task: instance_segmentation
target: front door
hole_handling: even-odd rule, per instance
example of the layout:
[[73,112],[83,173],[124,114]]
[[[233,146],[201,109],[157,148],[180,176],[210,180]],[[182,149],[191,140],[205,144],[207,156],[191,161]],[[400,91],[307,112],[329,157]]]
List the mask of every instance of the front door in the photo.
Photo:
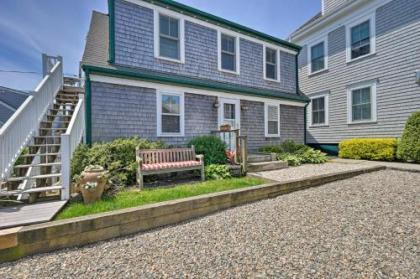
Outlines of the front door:
[[[240,100],[235,99],[219,98],[219,127],[225,124],[229,124],[232,130],[235,129],[240,129]],[[234,133],[221,133],[222,138],[226,144],[229,150],[236,151],[236,138]]]

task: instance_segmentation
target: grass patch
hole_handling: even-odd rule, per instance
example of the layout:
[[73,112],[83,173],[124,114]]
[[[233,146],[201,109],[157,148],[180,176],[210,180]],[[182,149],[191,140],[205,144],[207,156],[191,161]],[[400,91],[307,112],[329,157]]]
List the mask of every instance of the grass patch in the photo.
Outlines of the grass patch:
[[58,215],[55,219],[64,219],[98,213],[133,207],[154,203],[177,199],[191,197],[211,193],[253,186],[262,184],[266,181],[259,178],[245,177],[241,178],[235,178],[223,180],[216,180],[193,184],[184,184],[171,188],[145,189],[142,192],[135,189],[129,189],[118,192],[115,196],[105,198],[95,203],[87,205],[81,202],[77,202],[69,203]]

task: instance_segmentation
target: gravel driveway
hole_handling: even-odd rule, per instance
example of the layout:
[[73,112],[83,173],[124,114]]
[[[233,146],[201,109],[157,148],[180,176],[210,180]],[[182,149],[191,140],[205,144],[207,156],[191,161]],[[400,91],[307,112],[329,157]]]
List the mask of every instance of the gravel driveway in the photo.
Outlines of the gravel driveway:
[[413,173],[385,170],[322,186],[235,208],[178,225],[83,247],[30,257],[15,262],[0,265],[0,278],[42,278],[46,277],[65,278],[159,278],[163,277],[180,278],[242,278],[246,277],[305,278],[419,278],[420,220],[419,204],[420,198],[420,173]]

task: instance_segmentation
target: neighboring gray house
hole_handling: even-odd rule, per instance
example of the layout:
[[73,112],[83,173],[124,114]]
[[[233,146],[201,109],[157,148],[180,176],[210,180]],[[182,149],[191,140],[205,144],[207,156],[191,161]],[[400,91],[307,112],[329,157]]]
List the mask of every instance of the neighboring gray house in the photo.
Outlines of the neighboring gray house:
[[323,11],[310,20],[291,35],[290,41],[303,47],[299,56],[299,82],[301,91],[313,100],[307,110],[307,143],[333,149],[342,139],[370,137],[400,137],[407,119],[412,112],[420,110],[420,78],[416,76],[416,71],[420,69],[420,0],[323,0]]
[[19,107],[26,99],[30,94],[30,93],[17,90],[5,87],[0,86],[0,128],[15,112]]
[[183,145],[193,136],[210,134],[222,125],[227,123],[236,128],[240,128],[242,134],[248,136],[249,149],[255,150],[262,146],[290,139],[300,142],[304,142],[304,108],[308,101],[307,97],[298,93],[297,82],[297,56],[301,47],[173,1],[163,0],[154,1],[142,0],[109,0],[109,15],[94,12],[92,18],[81,66],[86,74],[86,132],[87,142],[108,141],[119,137],[138,136],[155,140],[162,140],[171,145]]

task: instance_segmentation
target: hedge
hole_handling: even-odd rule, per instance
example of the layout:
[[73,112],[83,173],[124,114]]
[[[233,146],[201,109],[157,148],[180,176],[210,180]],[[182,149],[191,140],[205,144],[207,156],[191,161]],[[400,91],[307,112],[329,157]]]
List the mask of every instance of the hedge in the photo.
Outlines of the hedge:
[[191,139],[187,144],[189,147],[194,146],[196,153],[204,155],[204,161],[205,165],[218,164],[223,164],[227,163],[227,158],[225,152],[226,147],[225,143],[221,139],[221,138],[216,136],[210,135],[205,135],[203,136],[198,136]]
[[408,119],[406,123],[404,131],[402,137],[398,146],[397,157],[402,160],[409,161],[420,162],[420,111],[412,114]]
[[393,138],[365,138],[363,139],[354,139],[344,140],[339,143],[339,157],[343,158],[354,159],[380,160],[387,161],[391,161],[395,160],[396,156],[397,144],[397,139]]

